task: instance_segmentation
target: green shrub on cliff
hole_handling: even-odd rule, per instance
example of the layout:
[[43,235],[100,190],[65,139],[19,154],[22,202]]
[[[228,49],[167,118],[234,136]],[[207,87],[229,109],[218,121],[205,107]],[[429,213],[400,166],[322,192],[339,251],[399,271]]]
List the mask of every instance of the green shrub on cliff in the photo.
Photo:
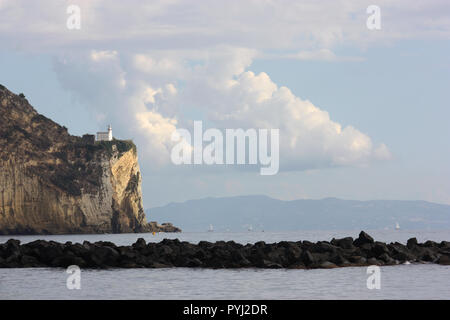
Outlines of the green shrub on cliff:
[[111,141],[101,141],[97,142],[97,144],[107,150],[110,155],[113,153],[113,146],[115,145],[117,149],[118,152],[122,154],[123,153],[127,152],[132,149],[134,154],[137,154],[136,147],[132,140],[120,140],[114,139]]

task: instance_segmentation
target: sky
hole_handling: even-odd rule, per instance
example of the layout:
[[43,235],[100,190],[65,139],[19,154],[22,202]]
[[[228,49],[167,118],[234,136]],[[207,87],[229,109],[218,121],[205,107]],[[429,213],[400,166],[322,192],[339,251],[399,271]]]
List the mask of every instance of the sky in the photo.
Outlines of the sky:
[[[450,4],[446,1],[276,1],[180,1],[176,0],[148,1],[143,5],[141,1],[46,1],[0,0],[0,83],[16,93],[23,93],[39,112],[68,128],[71,134],[80,135],[104,130],[111,123],[115,138],[132,139],[137,144],[143,183],[144,206],[148,208],[195,198],[261,194],[284,200],[332,197],[362,200],[382,199],[421,200],[450,204],[450,104]],[[272,176],[262,176],[253,167],[243,166],[173,165],[170,159],[172,147],[171,134],[177,128],[191,128],[194,120],[202,120],[206,126],[222,130],[235,128],[280,129],[280,172]],[[369,30],[367,7],[376,4],[380,9],[380,29]],[[80,29],[68,29],[68,5],[77,5],[80,9]]]

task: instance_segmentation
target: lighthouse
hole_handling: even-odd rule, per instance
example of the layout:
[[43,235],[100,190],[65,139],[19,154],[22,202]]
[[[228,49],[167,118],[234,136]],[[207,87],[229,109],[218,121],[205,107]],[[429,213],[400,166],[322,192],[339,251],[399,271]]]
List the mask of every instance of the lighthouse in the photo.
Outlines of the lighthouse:
[[108,125],[108,131],[106,132],[97,132],[97,141],[111,141],[113,140],[112,129],[111,125]]

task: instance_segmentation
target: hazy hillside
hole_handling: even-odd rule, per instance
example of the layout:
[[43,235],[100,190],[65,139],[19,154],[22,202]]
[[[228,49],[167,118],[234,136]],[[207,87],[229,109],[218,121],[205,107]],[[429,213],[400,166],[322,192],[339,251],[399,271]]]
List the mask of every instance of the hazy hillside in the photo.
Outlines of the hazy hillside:
[[169,221],[180,227],[185,231],[206,231],[211,223],[216,231],[245,231],[250,224],[254,231],[308,230],[331,229],[375,229],[394,228],[397,221],[402,229],[450,229],[450,205],[437,204],[424,201],[407,201],[385,200],[364,201],[344,200],[333,198],[329,198],[318,200],[305,200],[283,201],[264,196],[243,196],[239,197],[217,198],[209,198],[187,201],[183,203],[171,203],[165,206],[146,210],[148,221]]

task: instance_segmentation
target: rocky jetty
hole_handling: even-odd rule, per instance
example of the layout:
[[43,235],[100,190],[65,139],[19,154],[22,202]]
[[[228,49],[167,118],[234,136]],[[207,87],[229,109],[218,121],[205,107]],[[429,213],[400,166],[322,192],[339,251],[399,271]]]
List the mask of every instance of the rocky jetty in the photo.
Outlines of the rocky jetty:
[[21,245],[20,241],[11,239],[0,245],[0,268],[38,267],[65,267],[76,264],[81,268],[154,268],[177,267],[212,268],[294,268],[303,269],[377,265],[395,265],[407,262],[416,263],[434,263],[450,265],[450,241],[418,243],[415,238],[409,239],[406,245],[397,242],[388,244],[373,240],[366,232],[361,232],[356,240],[350,237],[314,243],[307,241],[290,242],[286,241],[270,244],[263,242],[244,245],[229,241],[220,241],[213,243],[202,241],[197,244],[166,239],[158,243],[148,243],[140,237],[132,246],[117,246],[110,242],[103,241],[92,243],[86,241],[82,244],[68,242],[64,244],[51,241],[39,240]]
[[148,224],[143,209],[141,189],[141,175],[139,167],[136,147],[131,140],[95,141],[91,134],[81,137],[70,135],[67,129],[38,113],[29,103],[23,94],[16,95],[0,84],[0,234],[59,234],[82,233],[116,233],[174,231],[181,231],[170,225]]

